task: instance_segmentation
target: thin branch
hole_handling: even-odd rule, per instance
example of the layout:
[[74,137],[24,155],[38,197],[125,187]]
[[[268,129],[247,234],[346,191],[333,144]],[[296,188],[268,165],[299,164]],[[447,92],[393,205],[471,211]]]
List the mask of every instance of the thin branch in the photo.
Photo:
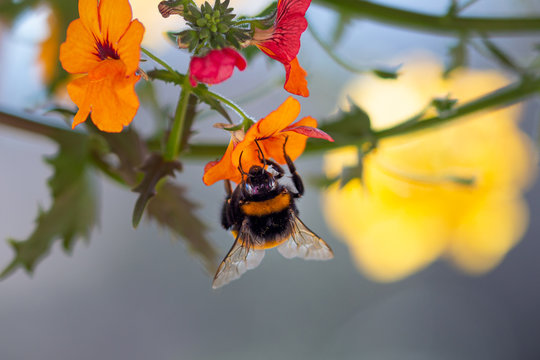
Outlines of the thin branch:
[[444,15],[438,16],[415,12],[372,3],[364,0],[314,0],[315,2],[340,11],[345,12],[349,15],[364,18],[391,25],[425,31],[450,34],[459,33],[466,31],[503,35],[508,34],[540,32],[540,16],[534,17],[512,18],[463,17],[456,17]]
[[48,123],[46,117],[38,117],[34,115],[26,113],[12,111],[2,107],[0,107],[0,125],[6,126],[20,130],[38,135],[54,138],[60,135],[63,136],[86,136],[85,134],[72,130],[59,127]]
[[239,106],[232,101],[214,92],[208,90],[206,92],[209,96],[213,97],[233,110],[244,119],[251,119]]
[[[373,136],[378,140],[417,132],[440,126],[458,120],[463,117],[478,112],[488,110],[495,107],[504,107],[520,101],[536,93],[540,93],[540,78],[532,78],[514,83],[489,93],[484,96],[455,108],[446,114],[433,117],[419,121],[409,121],[405,120],[401,123],[395,126],[385,129],[373,132]],[[190,152],[187,156],[193,158],[200,158],[219,157],[224,153],[225,145],[207,144],[198,144],[190,146]],[[333,143],[329,142],[319,141],[308,142],[305,153],[320,152],[348,145],[362,146],[368,140],[364,139],[360,139],[349,143],[337,142]]]

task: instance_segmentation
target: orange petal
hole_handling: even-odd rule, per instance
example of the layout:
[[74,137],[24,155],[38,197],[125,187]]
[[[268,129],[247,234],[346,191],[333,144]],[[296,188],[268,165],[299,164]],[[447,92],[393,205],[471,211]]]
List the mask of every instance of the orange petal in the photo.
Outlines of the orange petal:
[[99,9],[99,16],[101,23],[101,31],[103,40],[108,40],[110,44],[112,44],[115,49],[118,49],[118,42],[129,26],[132,18],[132,10],[128,0],[100,0]]
[[[285,140],[285,135],[280,135],[267,140],[264,144],[265,150],[268,156],[272,158],[280,164],[287,164],[283,152],[283,144]],[[288,137],[286,148],[287,155],[294,161],[302,154],[305,148],[306,142],[308,138],[306,136],[294,133],[291,133]]]
[[78,5],[79,13],[80,18],[87,30],[91,33],[98,37],[98,40],[101,40],[101,35],[99,19],[98,14],[98,0],[80,0]]
[[118,54],[120,58],[126,66],[126,74],[132,74],[138,69],[140,58],[140,48],[145,29],[143,25],[137,20],[132,21],[127,30],[118,43]]
[[[265,154],[281,164],[287,164],[283,154],[283,144],[285,140],[285,137],[287,137],[286,151],[288,156],[294,161],[302,154],[305,148],[308,136],[291,131],[285,131],[269,139],[264,141]],[[292,125],[295,126],[304,126],[317,127],[317,120],[311,117],[306,117]]]
[[69,95],[72,100],[79,108],[75,116],[73,121],[72,128],[74,128],[81,123],[85,121],[90,113],[91,107],[91,96],[86,96],[89,89],[89,78],[87,75],[73,80],[67,85],[67,90]]
[[59,58],[63,67],[67,72],[74,73],[87,73],[100,63],[100,59],[95,53],[95,41],[92,35],[84,25],[82,19],[76,19],[68,26],[66,41],[61,45]]
[[203,181],[208,187],[218,181],[228,179],[238,184],[241,180],[241,175],[236,166],[232,164],[231,158],[234,148],[234,143],[232,139],[231,140],[226,151],[220,161],[216,162],[211,162],[207,164],[203,177]]
[[275,110],[264,118],[260,120],[247,131],[245,139],[252,141],[257,138],[265,138],[270,137],[282,130],[292,123],[298,116],[301,110],[300,103],[292,97],[289,97]]
[[307,87],[307,81],[306,79],[307,73],[299,64],[297,58],[296,58],[287,65],[285,65],[286,75],[286,81],[284,86],[285,90],[293,94],[298,95],[305,97],[309,97],[309,91]]
[[72,81],[68,86],[68,92],[71,98],[79,107],[79,111],[74,119],[73,127],[86,120],[86,116],[91,112],[93,122],[100,130],[108,132],[119,132],[132,121],[138,109],[139,103],[137,96],[134,90],[134,86],[140,77],[134,75],[127,77],[124,76],[125,70],[125,66],[121,60],[105,60],[100,63],[89,75]]

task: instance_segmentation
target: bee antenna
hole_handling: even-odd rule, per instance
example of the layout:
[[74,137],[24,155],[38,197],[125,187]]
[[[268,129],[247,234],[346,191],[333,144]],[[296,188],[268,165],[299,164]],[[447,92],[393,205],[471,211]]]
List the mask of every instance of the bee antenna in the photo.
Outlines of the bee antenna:
[[261,161],[265,168],[267,165],[266,160],[263,153],[261,148],[257,140],[255,140],[255,143],[258,149],[259,161]]
[[243,153],[243,151],[242,151],[239,157],[239,164],[238,169],[242,175],[247,175],[245,176],[249,175],[245,173],[242,167],[242,163],[241,161]]

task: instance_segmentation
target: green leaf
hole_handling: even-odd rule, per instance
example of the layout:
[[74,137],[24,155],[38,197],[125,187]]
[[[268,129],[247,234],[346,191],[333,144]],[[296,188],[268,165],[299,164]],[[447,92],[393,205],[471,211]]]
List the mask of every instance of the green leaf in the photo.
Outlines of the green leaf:
[[157,195],[150,200],[147,209],[147,214],[149,218],[170,229],[175,234],[180,236],[184,239],[192,252],[203,260],[205,266],[210,273],[215,272],[217,257],[217,253],[210,241],[206,238],[205,233],[207,228],[204,224],[195,214],[198,206],[186,198],[186,189],[168,181],[164,181],[157,189]]
[[[133,128],[130,127],[125,129],[120,133],[107,133],[96,130],[95,136],[104,140],[109,148],[96,154],[102,158],[105,158],[111,153],[115,155],[118,160],[111,170],[123,179],[125,184],[133,187],[139,181],[139,173],[138,169],[148,155],[148,151],[144,142]],[[91,123],[86,125],[94,127]]]
[[373,74],[382,79],[397,79],[399,75],[397,71],[400,68],[398,67],[394,69],[373,69],[372,72]]
[[49,179],[48,183],[52,196],[52,203],[49,209],[39,212],[35,228],[31,235],[25,240],[18,240],[10,239],[9,242],[15,252],[15,257],[0,275],[0,278],[4,278],[19,268],[23,268],[28,272],[32,272],[38,263],[50,250],[55,241],[62,240],[63,249],[67,252],[72,250],[77,239],[82,237],[87,239],[96,221],[96,198],[92,184],[92,173],[89,166],[89,143],[88,139],[77,137],[55,136],[59,146],[58,154],[46,160],[53,168],[53,176]]
[[432,100],[431,105],[434,106],[440,116],[444,116],[446,114],[454,108],[458,101],[457,99],[453,99],[448,96],[444,98],[436,98]]
[[132,220],[133,225],[136,229],[141,219],[145,208],[148,202],[156,193],[155,189],[159,181],[168,176],[175,176],[174,172],[182,169],[181,164],[176,161],[167,161],[159,154],[153,154],[145,161],[140,170],[145,174],[140,184],[133,188],[133,191],[140,194],[136,202],[133,213]]
[[367,142],[376,143],[374,133],[371,127],[371,122],[369,116],[365,111],[349,100],[351,109],[347,112],[341,113],[339,119],[320,127],[320,129],[329,134],[338,143],[348,144],[353,143],[359,143],[362,139]]
[[182,85],[185,77],[185,75],[181,74],[178,72],[171,72],[167,70],[157,69],[153,69],[155,70],[148,71],[147,74],[151,79],[155,79],[163,81],[168,83],[172,83],[176,85]]

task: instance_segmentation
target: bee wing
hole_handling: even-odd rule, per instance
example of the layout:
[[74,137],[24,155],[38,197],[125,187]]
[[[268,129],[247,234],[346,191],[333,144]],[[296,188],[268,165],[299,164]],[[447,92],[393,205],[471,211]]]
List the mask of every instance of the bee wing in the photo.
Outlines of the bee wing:
[[253,244],[253,240],[251,237],[244,224],[241,228],[232,247],[220,265],[214,278],[212,286],[215,289],[227,284],[232,281],[238,278],[248,270],[255,268],[260,264],[264,256],[264,250],[256,250],[251,247],[244,246],[244,244]]
[[298,257],[309,260],[327,260],[333,258],[333,252],[327,243],[312,231],[294,214],[292,217],[292,236],[285,242],[278,246],[278,251],[286,258],[291,258]]

